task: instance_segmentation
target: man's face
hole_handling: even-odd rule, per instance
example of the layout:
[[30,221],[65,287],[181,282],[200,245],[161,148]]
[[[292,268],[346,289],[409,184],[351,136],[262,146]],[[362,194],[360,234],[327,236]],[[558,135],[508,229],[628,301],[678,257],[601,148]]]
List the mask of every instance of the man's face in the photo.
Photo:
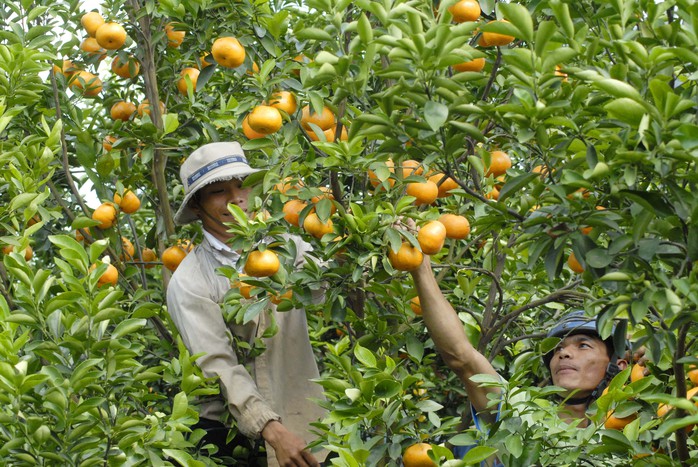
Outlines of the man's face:
[[564,337],[555,350],[550,365],[551,374],[554,385],[573,391],[578,390],[573,397],[583,397],[591,394],[604,377],[608,365],[610,361],[605,343],[599,338],[582,334]]
[[232,222],[233,218],[228,209],[229,202],[238,206],[247,214],[248,200],[251,191],[250,187],[243,188],[241,180],[235,179],[226,181],[216,182],[205,186],[199,190],[199,203],[192,203],[191,209],[196,212],[205,230],[212,234],[221,241],[225,241],[232,237],[226,226],[221,224]]

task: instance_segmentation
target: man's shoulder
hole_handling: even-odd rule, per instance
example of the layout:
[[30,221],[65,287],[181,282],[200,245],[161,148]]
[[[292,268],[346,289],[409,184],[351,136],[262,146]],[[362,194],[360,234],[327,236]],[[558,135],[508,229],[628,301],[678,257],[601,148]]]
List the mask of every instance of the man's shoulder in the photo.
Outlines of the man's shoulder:
[[206,254],[199,244],[192,251],[187,254],[172,275],[168,289],[168,293],[173,285],[177,286],[181,289],[186,289],[190,290],[203,289],[207,289],[206,271],[207,267],[203,257]]

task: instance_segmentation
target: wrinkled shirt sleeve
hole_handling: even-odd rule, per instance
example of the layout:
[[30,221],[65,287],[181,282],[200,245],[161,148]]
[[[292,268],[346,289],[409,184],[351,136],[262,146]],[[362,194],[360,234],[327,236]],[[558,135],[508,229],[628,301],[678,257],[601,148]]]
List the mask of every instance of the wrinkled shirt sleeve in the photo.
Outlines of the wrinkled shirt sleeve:
[[200,271],[196,271],[196,275],[190,275],[195,271],[187,271],[187,274],[175,274],[168,287],[167,295],[168,311],[184,343],[191,354],[204,354],[197,359],[197,363],[206,377],[219,377],[221,395],[225,398],[229,410],[237,422],[238,427],[242,434],[251,439],[260,439],[262,429],[269,421],[281,419],[260,393],[252,377],[245,367],[239,363],[219,304],[205,293],[206,283],[197,288],[195,277],[202,278]]

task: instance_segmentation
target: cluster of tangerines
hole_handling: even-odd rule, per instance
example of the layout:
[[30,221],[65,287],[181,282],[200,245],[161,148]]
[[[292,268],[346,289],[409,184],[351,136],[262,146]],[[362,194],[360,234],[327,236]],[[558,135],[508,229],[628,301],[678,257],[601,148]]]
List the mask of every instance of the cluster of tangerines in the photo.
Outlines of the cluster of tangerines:
[[[113,202],[104,202],[92,212],[91,218],[100,223],[95,226],[101,230],[107,230],[117,225],[119,213],[132,214],[138,211],[141,206],[141,202],[137,195],[130,189],[126,189],[123,193],[116,192],[113,197]],[[146,268],[152,268],[157,260],[157,255],[151,248],[142,248],[139,257],[132,242],[128,238],[121,236],[122,243],[121,247],[122,253],[120,260],[133,262],[139,259]],[[108,264],[106,271],[101,275],[98,281],[98,285],[116,285],[119,277],[118,269],[107,259],[102,261]],[[75,239],[82,243],[85,239],[85,235],[91,233],[89,227],[75,230]],[[165,255],[163,255],[163,264],[165,261]],[[97,267],[93,264],[91,270]]]
[[[298,103],[295,95],[291,91],[275,91],[269,100],[253,108],[251,112],[246,115],[242,123],[243,134],[249,139],[258,139],[274,133],[280,130],[283,124],[283,119],[294,117],[298,108]],[[335,141],[337,122],[336,117],[329,107],[323,106],[321,111],[315,112],[310,105],[305,105],[301,111],[300,121],[301,127],[311,141],[318,141],[322,138],[330,142]],[[348,140],[347,126],[343,126],[339,139],[343,141]]]
[[[610,429],[622,430],[626,426],[637,418],[636,412],[626,417],[617,417],[614,410],[612,409],[607,412],[604,427]],[[698,367],[691,365],[686,375],[693,385],[693,388],[689,389],[686,394],[686,398],[691,401],[694,397],[698,399]],[[637,382],[646,376],[646,366],[641,363],[637,363],[632,367],[630,377],[631,383]],[[660,419],[666,416],[675,408],[667,404],[659,404],[656,413]],[[686,427],[686,431],[690,431],[695,427],[692,425]],[[606,388],[602,395],[607,394],[609,388]],[[694,404],[698,407],[698,401]]]
[[[461,23],[478,21],[481,16],[481,8],[478,0],[460,0],[447,9],[451,13],[454,22]],[[476,29],[476,33],[480,33],[477,45],[483,47],[506,46],[515,40],[513,36],[487,31],[480,32]],[[482,57],[457,64],[451,67],[458,72],[479,72],[483,70],[485,65],[485,59]],[[494,20],[489,23],[504,22],[507,20]]]
[[[23,250],[18,251],[18,253],[22,254],[26,261],[30,261],[33,257],[34,253],[31,245],[27,245]],[[8,244],[2,247],[1,251],[3,255],[8,255],[15,251],[16,247],[14,246],[16,245]],[[41,219],[38,214],[33,217],[27,221],[27,227],[30,227],[38,223]]]
[[[80,43],[80,48],[88,58],[95,57],[100,61],[107,57],[107,51],[114,51],[122,48],[127,41],[127,34],[123,26],[115,22],[107,22],[99,12],[91,11],[82,16],[81,23],[88,36]],[[102,90],[102,81],[98,76],[88,71],[79,68],[70,60],[63,60],[61,67],[54,65],[54,72],[65,75],[71,89],[87,97],[96,97]],[[112,70],[120,76],[125,77],[131,77],[138,73],[139,63],[131,58],[125,62],[117,58],[112,62]]]
[[[441,251],[447,238],[459,240],[467,238],[470,232],[470,224],[467,218],[461,215],[449,213],[444,213],[436,220],[431,221],[420,227],[417,233],[418,248],[408,242],[403,242],[397,252],[389,249],[388,258],[392,266],[398,271],[411,271],[419,267],[423,259],[423,254],[434,255]],[[405,193],[415,198],[415,206],[432,205],[437,199],[450,197],[452,191],[460,187],[455,180],[443,173],[425,173],[421,163],[414,160],[407,160],[401,163],[402,178],[405,182]],[[490,153],[490,163],[486,166],[485,175],[489,177],[501,178],[512,165],[511,158],[503,151],[495,150]],[[383,184],[373,171],[369,171],[369,180],[374,187],[381,189],[386,185],[393,187],[396,183],[394,162],[389,159],[386,163],[390,176]],[[496,186],[486,197],[497,200],[498,193]],[[412,309],[419,314],[416,304]]]

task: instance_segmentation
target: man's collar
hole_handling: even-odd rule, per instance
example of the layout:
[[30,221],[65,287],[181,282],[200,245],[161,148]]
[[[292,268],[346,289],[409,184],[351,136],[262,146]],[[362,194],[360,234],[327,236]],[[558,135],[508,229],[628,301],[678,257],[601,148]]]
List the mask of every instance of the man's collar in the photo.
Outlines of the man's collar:
[[208,241],[214,249],[228,253],[234,253],[234,251],[226,244],[210,233],[204,229],[203,232],[204,236]]

